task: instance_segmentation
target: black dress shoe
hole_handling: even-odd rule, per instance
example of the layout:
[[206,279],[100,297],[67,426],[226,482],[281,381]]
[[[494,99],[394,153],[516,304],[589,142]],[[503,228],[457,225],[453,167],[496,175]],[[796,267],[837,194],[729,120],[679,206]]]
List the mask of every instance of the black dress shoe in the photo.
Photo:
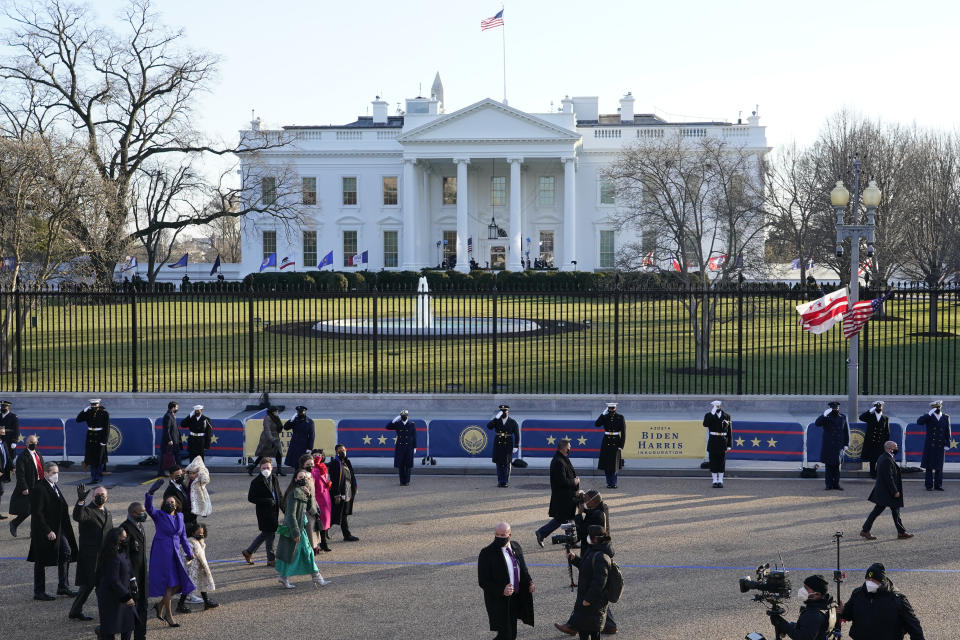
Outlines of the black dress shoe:
[[10,532],[13,537],[17,537],[17,528],[13,520],[11,523],[9,524],[9,528]]
[[0,514],[0,520],[7,519],[7,516]]
[[188,614],[192,612],[192,610],[184,604],[178,604],[175,608],[175,612],[182,614]]
[[934,490],[937,491],[943,491],[945,490],[941,487],[935,487]]
[[34,600],[45,601],[51,601],[56,600],[56,598],[45,593],[41,593],[39,594],[35,594],[33,598]]
[[544,548],[544,537],[537,531],[535,534],[538,545],[542,548]]
[[59,587],[56,592],[58,596],[60,595],[74,597],[80,593],[76,590],[72,589],[68,587]]
[[358,537],[351,535],[349,535],[344,537],[344,541],[349,542],[353,542],[360,541]]
[[93,617],[81,613],[75,615],[71,613],[68,617],[71,619],[83,621],[88,621],[93,620]]

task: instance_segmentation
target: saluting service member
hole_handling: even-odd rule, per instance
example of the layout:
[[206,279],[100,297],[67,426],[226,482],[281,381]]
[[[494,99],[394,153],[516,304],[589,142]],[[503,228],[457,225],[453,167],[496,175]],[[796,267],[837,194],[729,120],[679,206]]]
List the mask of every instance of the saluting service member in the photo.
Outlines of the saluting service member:
[[603,412],[595,421],[595,426],[604,428],[604,436],[602,440],[598,465],[598,469],[604,470],[606,476],[607,488],[617,488],[618,472],[622,465],[621,452],[626,440],[625,418],[617,412],[617,403],[608,402]]
[[930,403],[931,410],[916,421],[918,425],[925,427],[926,433],[921,464],[925,471],[925,486],[928,491],[936,490],[942,492],[943,470],[945,451],[950,450],[951,438],[951,429],[949,415],[942,412],[942,401],[938,400]]
[[490,630],[498,632],[493,640],[514,640],[517,636],[517,621],[520,620],[532,627],[534,623],[533,593],[535,589],[532,579],[527,569],[520,544],[511,540],[511,527],[507,522],[501,522],[496,526],[494,542],[480,550],[477,564],[479,585],[483,592]]
[[707,449],[709,456],[709,462],[713,483],[713,488],[723,488],[726,452],[732,448],[732,419],[730,415],[722,410],[722,400],[711,401],[712,409],[704,415],[703,426],[707,429],[709,436],[707,444]]
[[861,454],[861,460],[869,461],[869,469],[871,478],[877,478],[877,460],[884,452],[884,443],[890,440],[889,419],[883,412],[884,402],[879,400],[874,402],[872,408],[859,416],[859,420],[866,425]]
[[213,433],[212,424],[209,418],[202,414],[204,406],[199,404],[194,406],[191,415],[184,419],[181,426],[188,432],[187,442],[188,458],[191,461],[198,456],[203,459],[206,451],[210,447]]
[[498,487],[507,487],[509,483],[513,454],[518,451],[519,443],[519,425],[513,418],[509,417],[509,405],[503,404],[499,406],[499,411],[487,425],[487,428],[495,431],[492,460],[496,464],[498,483]]
[[285,461],[286,466],[296,469],[301,456],[313,450],[315,437],[315,429],[313,420],[307,416],[307,407],[300,405],[295,408],[296,416],[283,424],[283,430],[291,430],[291,436]]
[[101,481],[108,457],[107,452],[107,444],[109,437],[109,413],[102,408],[100,399],[96,398],[89,401],[89,405],[77,415],[76,422],[87,424],[84,463],[90,470],[91,476],[89,483],[97,483]]
[[[15,463],[15,453],[20,434],[19,421],[17,415],[11,412],[11,402],[3,399],[0,403],[0,482],[11,482],[11,474]],[[2,488],[0,488],[0,495],[2,495]]]
[[386,425],[386,429],[396,431],[397,435],[395,444],[394,465],[399,471],[399,479],[402,486],[409,486],[417,442],[416,427],[414,421],[409,419],[409,410],[403,409],[391,422]]
[[840,462],[841,453],[849,443],[849,429],[846,416],[839,411],[840,403],[836,401],[828,403],[829,408],[820,416],[816,419],[815,424],[823,429],[820,457],[825,467],[825,490],[844,490],[839,484]]

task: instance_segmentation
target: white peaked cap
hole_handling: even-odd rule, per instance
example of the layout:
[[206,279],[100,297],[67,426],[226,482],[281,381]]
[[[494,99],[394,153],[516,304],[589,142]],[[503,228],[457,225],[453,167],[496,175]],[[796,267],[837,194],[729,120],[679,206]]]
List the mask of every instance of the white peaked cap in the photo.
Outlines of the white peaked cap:
[[619,405],[615,402],[607,402],[606,405],[609,408],[615,408]]
[[710,404],[715,407],[721,406],[722,405],[722,401],[720,400],[715,400],[710,403]]
[[99,398],[92,398],[89,400],[89,404],[99,404],[101,403],[101,399]]
[[199,404],[193,406],[193,410],[196,411],[203,410],[204,406]]
[[932,401],[929,406],[934,407],[941,407],[944,401],[940,400],[935,400],[937,401]]
[[884,401],[882,400],[877,400],[873,402],[873,406],[882,405],[880,406],[884,405]]

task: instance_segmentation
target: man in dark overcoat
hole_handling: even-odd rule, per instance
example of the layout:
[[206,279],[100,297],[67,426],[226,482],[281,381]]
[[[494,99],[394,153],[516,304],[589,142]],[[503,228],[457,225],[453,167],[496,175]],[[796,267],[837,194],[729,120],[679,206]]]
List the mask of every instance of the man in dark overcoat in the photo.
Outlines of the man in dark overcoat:
[[589,544],[584,546],[582,558],[567,550],[568,560],[579,569],[577,596],[572,615],[568,624],[555,624],[558,630],[568,634],[578,631],[580,640],[589,640],[598,639],[605,626],[609,602],[606,596],[606,586],[614,553],[610,545],[611,536],[598,525],[591,525],[588,529]]
[[168,405],[168,409],[162,419],[162,426],[160,440],[159,471],[158,475],[163,475],[171,466],[180,465],[183,446],[182,437],[177,421],[178,403],[171,401]]
[[127,532],[128,540],[128,546],[127,551],[133,575],[137,582],[136,606],[137,614],[135,618],[134,635],[134,640],[144,640],[146,636],[146,628],[148,597],[147,568],[146,535],[143,525],[149,516],[141,502],[133,502],[128,506],[126,519],[119,525]]
[[875,519],[880,515],[885,508],[890,508],[899,539],[908,539],[914,536],[908,533],[901,522],[899,511],[904,506],[901,473],[900,468],[895,459],[898,448],[897,442],[887,441],[884,445],[884,452],[877,461],[875,485],[868,498],[875,506],[864,523],[860,535],[869,540],[877,539],[870,532]]
[[530,626],[534,625],[533,594],[535,590],[534,584],[526,566],[522,549],[519,543],[511,541],[511,528],[508,523],[502,522],[496,526],[494,542],[480,550],[477,565],[479,586],[483,590],[485,607],[487,612],[490,630],[498,632],[493,640],[514,640],[517,636],[517,621],[520,620]]
[[258,528],[260,532],[247,548],[241,552],[248,564],[254,564],[252,557],[261,544],[266,543],[267,565],[271,567],[275,566],[275,556],[274,541],[279,522],[280,506],[283,496],[277,475],[273,473],[272,459],[265,458],[260,465],[258,474],[253,479],[248,490],[248,502],[254,504]]
[[618,472],[622,464],[622,449],[626,440],[626,432],[625,419],[617,410],[617,403],[609,402],[603,412],[595,421],[595,426],[600,427],[604,430],[604,436],[601,443],[598,465],[598,469],[604,470],[608,488],[617,488]]
[[924,634],[922,627],[907,597],[896,589],[885,573],[885,566],[879,562],[871,565],[867,570],[863,584],[852,591],[848,600],[843,604],[841,618],[853,623],[849,630],[850,637],[854,640],[903,640],[905,634],[909,634],[911,640],[923,640]]
[[557,450],[550,464],[550,475],[551,495],[548,513],[551,519],[535,532],[538,544],[543,547],[543,540],[565,522],[573,520],[576,512],[576,496],[579,488],[580,480],[569,458],[570,446],[571,442],[566,437],[558,441]]
[[77,415],[76,422],[87,424],[85,447],[84,463],[91,473],[90,484],[101,482],[108,457],[107,446],[110,432],[109,413],[103,408],[99,397],[89,400],[89,405]]
[[107,489],[102,486],[93,491],[92,504],[86,505],[85,501],[90,491],[81,483],[77,488],[77,497],[72,516],[78,524],[78,543],[79,553],[77,557],[76,581],[79,591],[70,610],[69,618],[85,621],[94,619],[83,613],[83,605],[96,586],[97,581],[96,574],[99,555],[108,532],[114,527],[112,513],[105,507],[108,496]]
[[884,444],[890,439],[889,418],[883,413],[884,401],[874,401],[872,408],[859,416],[859,420],[866,424],[861,453],[861,460],[868,460],[871,479],[877,477],[877,461],[884,452]]
[[203,415],[204,406],[199,404],[194,406],[191,414],[182,421],[181,428],[187,431],[187,443],[188,457],[190,461],[197,457],[204,459],[205,453],[210,447],[212,440],[213,432],[211,420],[207,416]]
[[942,411],[942,401],[938,400],[930,403],[931,410],[917,420],[917,424],[926,430],[921,466],[925,471],[925,488],[929,491],[935,490],[943,492],[943,468],[945,457],[945,452],[950,449],[952,438],[950,422],[950,417]]
[[820,459],[825,467],[825,490],[844,490],[839,484],[840,472],[840,456],[849,443],[849,429],[846,416],[839,411],[840,403],[832,400],[828,405],[828,409],[816,419],[815,425],[822,428],[823,432],[820,455]]
[[347,451],[345,445],[338,443],[335,448],[335,456],[328,465],[329,476],[331,483],[330,493],[332,501],[331,523],[339,524],[345,541],[353,542],[360,540],[350,532],[348,517],[352,515],[354,502],[358,489],[357,481],[351,462],[347,456]]
[[519,426],[517,422],[509,416],[510,406],[502,404],[493,419],[486,425],[487,429],[495,431],[492,458],[497,470],[498,487],[507,487],[509,483],[513,455],[518,451],[520,439]]
[[168,470],[169,478],[169,482],[163,494],[163,501],[166,501],[169,497],[173,496],[180,502],[185,523],[197,522],[197,515],[192,511],[191,504],[191,496],[186,477],[185,471],[177,465]]
[[[20,433],[19,421],[17,415],[11,411],[12,402],[3,399],[0,403],[0,482],[10,482],[11,478],[10,474],[14,467],[16,455],[16,448],[19,441]],[[0,495],[2,495],[2,487],[0,487]]]
[[59,479],[59,468],[55,462],[44,462],[43,478],[37,482],[30,494],[31,502],[31,542],[27,560],[34,563],[34,599],[44,601],[55,600],[54,596],[48,595],[45,591],[45,569],[49,566],[58,566],[58,582],[57,595],[76,596],[78,592],[69,587],[69,561],[77,556],[78,550],[70,518],[70,509],[57,484]]
[[417,435],[415,422],[409,419],[409,410],[403,409],[385,428],[397,432],[394,455],[394,467],[398,469],[400,485],[405,486],[410,484],[411,474],[414,463],[414,458],[417,445]]
[[37,449],[38,440],[36,435],[32,434],[26,437],[26,447],[19,455],[16,462],[16,483],[15,488],[11,495],[9,512],[16,517],[10,522],[9,528],[12,536],[17,537],[17,528],[29,517],[31,510],[31,499],[30,495],[37,483],[43,476],[43,460]]
[[295,408],[296,415],[285,423],[282,428],[291,431],[291,436],[285,461],[286,466],[297,469],[299,464],[299,458],[306,453],[310,453],[314,447],[315,439],[315,427],[313,419],[307,417],[307,407],[300,405]]
[[704,415],[703,424],[708,433],[707,449],[709,457],[709,463],[712,476],[713,488],[723,488],[726,452],[732,448],[732,417],[722,409],[722,401],[714,399],[711,403],[711,410]]

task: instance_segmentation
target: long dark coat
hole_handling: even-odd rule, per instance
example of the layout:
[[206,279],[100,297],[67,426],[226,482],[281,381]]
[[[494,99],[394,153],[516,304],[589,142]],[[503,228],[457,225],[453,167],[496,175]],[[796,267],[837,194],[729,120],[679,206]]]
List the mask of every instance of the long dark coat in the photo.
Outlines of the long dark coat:
[[413,420],[408,418],[407,420],[393,421],[387,424],[385,428],[397,432],[397,439],[395,444],[394,459],[394,468],[413,467],[415,452],[417,445],[417,439],[416,426]]
[[268,480],[259,474],[251,481],[248,493],[248,501],[255,505],[258,528],[263,533],[275,533],[278,527],[280,504],[283,498],[283,494],[280,488],[277,474],[272,474]]
[[709,456],[711,473],[721,473],[725,471],[725,460],[727,448],[732,447],[732,420],[731,415],[721,410],[716,413],[710,412],[706,413],[703,419],[703,425],[708,433],[722,433],[722,436],[710,435],[707,444],[707,449]]
[[127,517],[119,526],[126,531],[128,538],[127,556],[131,566],[132,576],[136,578],[138,587],[136,599],[140,602],[146,603],[148,596],[146,544],[146,536],[145,529],[142,534],[139,526]]
[[313,419],[306,416],[302,418],[298,415],[283,424],[283,429],[292,431],[287,453],[284,463],[287,467],[297,468],[300,456],[306,453],[310,453],[313,448],[315,440],[315,427]]
[[180,501],[185,522],[188,523],[196,521],[197,517],[192,511],[191,496],[189,489],[178,485],[171,480],[168,484],[163,495],[163,502],[172,495]]
[[16,414],[8,411],[8,412],[0,416],[0,424],[5,430],[5,434],[0,439],[0,444],[5,450],[7,463],[5,468],[0,468],[0,472],[6,472],[14,468],[16,447],[19,440],[20,431],[18,418]]
[[[50,483],[44,480],[37,483],[30,493],[31,501],[31,542],[28,555],[28,561],[37,563],[43,566],[54,566],[58,563],[62,535],[69,545],[71,557],[77,558],[78,549],[70,518],[70,509],[62,494],[58,495]],[[56,534],[56,539],[52,541],[46,538],[51,531]]]
[[[175,414],[169,411],[162,417],[162,426],[160,440],[161,461],[167,463],[163,468],[168,468],[177,463],[177,454],[183,449],[182,435],[178,426]],[[168,445],[169,441],[174,444]]]
[[836,465],[840,463],[841,450],[849,444],[849,429],[845,414],[838,414],[825,416],[821,414],[815,421],[815,425],[823,428],[823,434],[820,455],[820,460],[825,464]]
[[[904,506],[901,474],[901,470],[892,455],[884,452],[877,461],[875,484],[868,499],[875,504],[893,508],[900,508]],[[894,493],[899,493],[899,498],[894,498]]]
[[532,581],[525,562],[522,549],[519,543],[511,541],[509,544],[514,555],[519,569],[519,587],[511,597],[502,595],[505,587],[512,582],[512,577],[508,574],[502,548],[495,544],[488,545],[480,551],[477,564],[479,585],[483,591],[485,607],[488,615],[489,627],[491,631],[503,632],[511,628],[511,619],[515,618],[530,626],[534,626],[534,614],[533,595],[528,591]]
[[891,581],[885,577],[877,591],[872,594],[862,585],[853,590],[849,598],[844,604],[841,617],[853,623],[848,632],[853,640],[902,640],[905,634],[909,633],[911,640],[918,640],[924,637],[922,628],[910,603],[902,593],[896,591]]
[[112,514],[106,508],[100,509],[92,504],[85,506],[76,503],[73,510],[73,518],[78,524],[78,542],[79,554],[76,559],[76,584],[96,586],[96,570],[98,558],[107,534],[114,527]]
[[550,517],[566,520],[573,519],[576,509],[576,505],[574,501],[574,497],[579,485],[575,482],[577,475],[569,458],[558,451],[554,456],[550,465],[550,475],[551,495],[548,513]]
[[872,409],[863,413],[859,416],[859,420],[866,424],[866,430],[864,436],[861,455],[861,460],[871,461],[876,460],[879,456],[884,454],[883,446],[885,442],[890,440],[889,417],[883,413],[878,417]]
[[[271,457],[279,468],[282,457],[282,447],[280,439],[280,433],[282,429],[282,424],[279,418],[269,413],[264,416],[262,430],[255,453],[256,457]],[[289,466],[297,467],[297,460],[294,464]]]
[[[191,413],[191,415],[181,421],[181,428],[188,432],[187,441],[187,447],[189,459],[192,460],[198,456],[203,457],[206,450],[210,448],[213,432],[211,420],[205,415],[196,416],[196,413]],[[199,435],[189,435],[191,434],[201,434]]]
[[[331,523],[340,524],[344,515],[352,515],[353,505],[357,490],[357,482],[351,462],[348,457],[342,461],[334,456],[328,464],[329,474],[332,485],[330,489],[330,493],[332,500],[332,506]],[[346,494],[346,489],[349,484],[350,488],[351,499],[337,501],[334,497]]]
[[923,452],[920,466],[924,468],[941,469],[944,463],[944,447],[949,446],[951,438],[950,416],[942,412],[939,419],[926,413],[917,420],[918,425],[925,427],[926,433]]
[[132,598],[132,594],[130,590],[130,579],[134,576],[131,565],[126,553],[119,552],[102,567],[96,585],[100,632],[100,636],[112,636],[133,631],[135,622],[135,608],[124,604]]
[[[33,452],[28,449],[23,449],[17,459],[15,467],[16,481],[15,488],[11,495],[9,513],[16,515],[29,515],[31,511],[31,496],[38,480],[37,466],[33,457]],[[38,451],[37,455],[40,459],[39,466],[42,470],[43,459]],[[24,490],[30,491],[29,495],[23,495]]]
[[492,461],[497,464],[511,464],[513,457],[513,449],[519,447],[520,436],[518,423],[512,418],[508,416],[506,422],[499,418],[495,418],[486,425],[487,429],[494,430],[495,432],[492,456]]
[[595,422],[595,426],[600,427],[607,433],[619,432],[619,435],[604,435],[601,444],[601,448],[599,457],[598,468],[608,473],[615,473],[621,466],[621,452],[626,440],[626,432],[625,419],[619,412],[610,412],[600,415]]
[[75,420],[79,423],[87,423],[87,429],[85,447],[84,464],[91,466],[97,466],[106,464],[108,458],[107,451],[107,444],[110,432],[109,413],[101,406],[96,409],[92,408],[80,412]]
[[[575,557],[573,562],[579,569],[577,598],[569,625],[578,631],[595,633],[602,630],[606,621],[608,602],[605,592],[613,551],[608,544],[592,545],[585,550],[583,557]],[[583,601],[590,602],[589,606],[584,606]]]

